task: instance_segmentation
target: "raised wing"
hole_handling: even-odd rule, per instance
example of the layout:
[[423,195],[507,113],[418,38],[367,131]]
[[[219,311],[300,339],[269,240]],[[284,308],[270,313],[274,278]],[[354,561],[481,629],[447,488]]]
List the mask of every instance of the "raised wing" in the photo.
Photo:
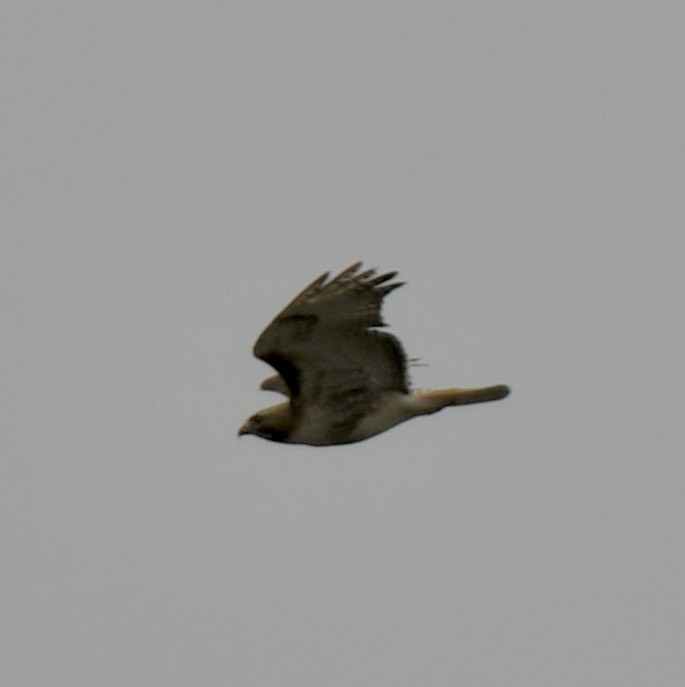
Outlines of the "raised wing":
[[307,407],[315,404],[325,413],[336,413],[340,423],[354,422],[372,406],[381,392],[392,390],[407,392],[406,357],[399,342],[394,336],[369,328],[385,326],[380,314],[383,297],[402,284],[398,282],[389,283],[397,273],[391,272],[377,276],[374,269],[359,272],[362,263],[356,263],[328,282],[328,272],[316,279],[295,298],[273,321],[260,336],[254,348],[254,354],[276,369],[289,389],[293,410],[297,413],[306,412]]
[[325,273],[316,279],[288,304],[279,314],[261,336],[256,345],[259,345],[260,341],[275,323],[292,318],[308,316],[316,316],[323,321],[338,327],[357,327],[385,326],[380,313],[383,297],[391,291],[403,285],[404,282],[386,283],[394,278],[398,272],[394,271],[375,277],[376,269],[371,269],[358,274],[362,262],[356,262],[327,283],[329,272]]

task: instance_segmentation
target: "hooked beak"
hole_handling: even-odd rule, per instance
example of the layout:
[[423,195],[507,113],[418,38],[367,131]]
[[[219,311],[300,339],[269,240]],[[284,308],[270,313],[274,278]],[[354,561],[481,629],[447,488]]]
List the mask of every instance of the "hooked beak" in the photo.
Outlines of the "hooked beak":
[[239,438],[244,435],[250,434],[252,433],[249,428],[247,423],[246,423],[239,429],[238,434],[238,438]]

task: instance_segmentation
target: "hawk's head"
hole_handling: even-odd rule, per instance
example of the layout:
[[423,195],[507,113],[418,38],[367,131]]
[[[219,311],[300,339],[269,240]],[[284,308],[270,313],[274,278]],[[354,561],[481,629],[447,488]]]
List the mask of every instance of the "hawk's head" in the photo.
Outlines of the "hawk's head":
[[268,440],[279,442],[286,442],[293,425],[292,416],[290,410],[290,404],[286,402],[264,409],[253,415],[243,424],[238,433],[238,436],[249,434],[255,435]]

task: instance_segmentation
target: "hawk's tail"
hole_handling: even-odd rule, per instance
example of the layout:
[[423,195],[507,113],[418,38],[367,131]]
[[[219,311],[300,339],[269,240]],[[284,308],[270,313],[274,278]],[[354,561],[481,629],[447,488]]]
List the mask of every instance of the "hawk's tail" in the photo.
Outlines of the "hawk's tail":
[[448,406],[471,404],[498,400],[506,397],[510,391],[506,385],[494,385],[486,387],[466,389],[458,388],[415,392],[419,407],[426,413],[432,413]]
[[442,394],[449,399],[448,405],[461,405],[477,403],[498,400],[506,397],[511,392],[508,386],[500,384],[481,388],[467,389],[454,388],[436,392]]

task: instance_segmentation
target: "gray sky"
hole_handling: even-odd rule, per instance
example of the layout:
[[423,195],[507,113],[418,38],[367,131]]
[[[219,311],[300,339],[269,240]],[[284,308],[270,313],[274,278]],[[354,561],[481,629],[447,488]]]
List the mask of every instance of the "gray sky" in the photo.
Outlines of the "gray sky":
[[[685,17],[682,3],[144,2],[68,2],[9,3],[3,14],[2,239],[2,609],[1,682],[8,685],[392,686],[440,685],[554,687],[685,684],[684,405],[683,341]],[[257,387],[270,370],[249,354],[256,336],[283,305],[313,277],[359,259],[385,270],[398,269],[408,285],[389,296],[384,314],[409,351],[428,365],[412,370],[416,387],[509,383],[514,393],[504,402],[449,410],[404,425],[359,445],[322,449],[235,438],[243,418],[276,399]]]

